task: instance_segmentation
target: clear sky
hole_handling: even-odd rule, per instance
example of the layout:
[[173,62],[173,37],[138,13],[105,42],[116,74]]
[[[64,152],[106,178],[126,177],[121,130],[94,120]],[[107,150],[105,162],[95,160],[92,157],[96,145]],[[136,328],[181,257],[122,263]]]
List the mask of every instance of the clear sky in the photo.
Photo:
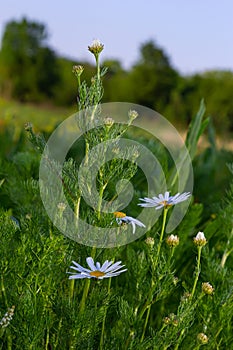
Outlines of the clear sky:
[[96,38],[105,44],[103,59],[112,58],[119,59],[124,67],[128,68],[138,59],[140,45],[150,39],[154,40],[163,47],[169,56],[174,67],[184,74],[189,74],[211,69],[233,69],[233,0],[146,0],[142,1],[136,0],[125,0],[121,1],[101,0],[97,1],[89,0],[70,0],[64,1],[42,0],[38,1],[24,0],[2,0],[0,8],[0,37],[2,37],[4,26],[7,21],[14,19],[19,20],[23,15],[32,20],[36,20],[46,24],[50,35],[48,43],[57,53],[78,60],[91,59],[86,47]]

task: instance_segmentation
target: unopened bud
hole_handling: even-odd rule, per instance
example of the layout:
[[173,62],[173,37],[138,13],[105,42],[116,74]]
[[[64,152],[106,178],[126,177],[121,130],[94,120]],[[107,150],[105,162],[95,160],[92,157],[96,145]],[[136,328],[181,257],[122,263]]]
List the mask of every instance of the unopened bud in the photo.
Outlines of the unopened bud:
[[203,246],[206,245],[207,241],[203,232],[198,232],[198,234],[194,238],[193,240],[195,245],[199,246]]
[[175,247],[179,245],[179,237],[176,235],[171,234],[171,235],[166,238],[166,243],[169,245],[167,246],[174,247]]
[[88,46],[88,50],[96,56],[98,56],[102,51],[104,47],[104,45],[98,40],[94,40],[90,46]]
[[82,65],[74,65],[72,71],[77,77],[80,76],[81,76],[82,72],[83,74],[84,68]]
[[197,336],[198,341],[202,344],[207,344],[208,343],[208,339],[207,335],[203,333],[199,333]]
[[148,246],[152,248],[153,247],[155,242],[153,237],[147,237],[145,240],[145,242]]
[[212,285],[208,282],[204,282],[203,284],[202,282],[202,290],[205,294],[210,295],[212,295],[214,291],[214,289]]

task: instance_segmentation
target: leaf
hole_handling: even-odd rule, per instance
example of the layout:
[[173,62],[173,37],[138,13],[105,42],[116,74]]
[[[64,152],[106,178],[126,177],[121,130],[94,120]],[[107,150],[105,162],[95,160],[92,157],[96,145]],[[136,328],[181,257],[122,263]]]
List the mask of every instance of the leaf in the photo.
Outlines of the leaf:
[[190,124],[186,139],[186,146],[188,149],[190,156],[191,159],[193,159],[195,155],[198,141],[201,135],[204,131],[209,122],[209,119],[205,119],[203,122],[203,117],[206,109],[205,106],[203,98],[201,101],[199,110],[194,118]]

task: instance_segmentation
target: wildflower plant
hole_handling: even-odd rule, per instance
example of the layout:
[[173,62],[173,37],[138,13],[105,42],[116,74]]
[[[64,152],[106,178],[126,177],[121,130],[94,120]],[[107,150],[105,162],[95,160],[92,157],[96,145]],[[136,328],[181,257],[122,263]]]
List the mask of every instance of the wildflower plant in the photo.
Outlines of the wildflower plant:
[[[21,143],[12,152],[11,160],[2,158],[0,170],[0,197],[4,205],[0,207],[0,228],[1,232],[0,261],[1,274],[0,285],[0,335],[2,349],[114,349],[198,349],[202,346],[211,349],[230,348],[232,341],[231,329],[233,310],[232,284],[233,202],[233,188],[231,184],[225,200],[216,211],[215,218],[205,218],[205,206],[198,202],[192,192],[192,174],[190,163],[195,157],[198,140],[208,123],[207,119],[203,119],[205,108],[203,101],[189,128],[185,144],[175,146],[164,140],[164,135],[157,126],[157,138],[139,127],[139,123],[150,111],[139,106],[130,104],[121,105],[126,121],[122,122],[119,117],[119,105],[101,104],[104,91],[103,84],[107,69],[101,67],[101,56],[104,46],[98,39],[87,48],[95,59],[96,71],[89,84],[85,79],[85,66],[77,64],[73,68],[74,77],[77,81],[77,112],[54,131],[48,140],[40,134],[35,133],[31,124],[27,122],[25,129],[33,148]],[[162,126],[167,125],[163,119]]]

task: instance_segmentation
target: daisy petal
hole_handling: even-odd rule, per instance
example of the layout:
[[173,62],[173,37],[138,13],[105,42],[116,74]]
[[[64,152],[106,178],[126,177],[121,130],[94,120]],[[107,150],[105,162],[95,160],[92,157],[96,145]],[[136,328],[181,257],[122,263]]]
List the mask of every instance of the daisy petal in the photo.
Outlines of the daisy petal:
[[92,257],[88,257],[87,259],[86,257],[86,261],[88,265],[92,271],[96,271],[96,266],[95,265]]

